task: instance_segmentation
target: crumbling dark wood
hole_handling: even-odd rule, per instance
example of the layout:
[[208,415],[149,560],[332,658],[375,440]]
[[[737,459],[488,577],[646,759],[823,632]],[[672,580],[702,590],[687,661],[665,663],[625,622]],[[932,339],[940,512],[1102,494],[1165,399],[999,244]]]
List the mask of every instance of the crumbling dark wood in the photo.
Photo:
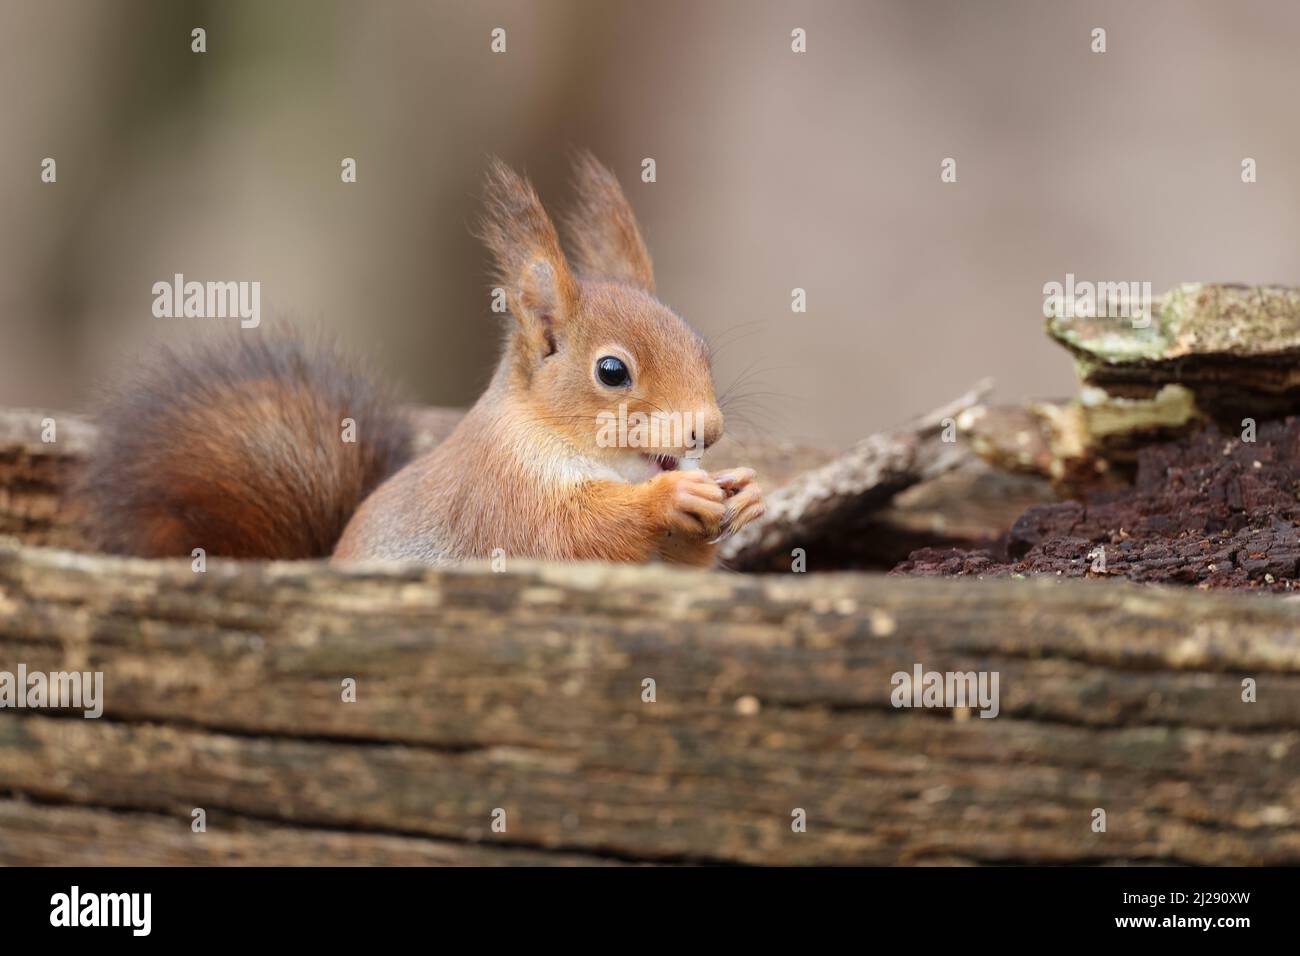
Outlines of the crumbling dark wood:
[[1300,419],[1262,423],[1249,442],[1211,427],[1190,438],[1147,447],[1140,452],[1135,486],[1090,495],[1084,500],[1033,506],[1015,521],[1002,548],[949,550],[931,547],[920,550],[897,568],[898,573],[917,575],[974,575],[1049,574],[1069,577],[1114,576],[1139,581],[1190,584],[1206,587],[1293,590],[1300,576]]

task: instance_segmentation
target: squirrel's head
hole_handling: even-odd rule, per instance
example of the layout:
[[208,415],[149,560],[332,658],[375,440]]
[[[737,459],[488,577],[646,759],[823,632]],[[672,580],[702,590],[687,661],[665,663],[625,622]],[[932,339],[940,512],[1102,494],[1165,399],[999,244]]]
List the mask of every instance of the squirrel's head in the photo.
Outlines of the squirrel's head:
[[674,470],[684,456],[695,458],[722,435],[723,421],[716,400],[707,345],[696,331],[655,297],[652,265],[632,211],[614,175],[585,151],[575,160],[578,203],[567,220],[573,266],[562,250],[556,229],[530,184],[497,160],[488,171],[485,218],[480,233],[495,258],[498,284],[505,292],[513,319],[506,356],[512,386],[523,395],[530,419],[579,451],[631,480],[641,480],[661,470]]

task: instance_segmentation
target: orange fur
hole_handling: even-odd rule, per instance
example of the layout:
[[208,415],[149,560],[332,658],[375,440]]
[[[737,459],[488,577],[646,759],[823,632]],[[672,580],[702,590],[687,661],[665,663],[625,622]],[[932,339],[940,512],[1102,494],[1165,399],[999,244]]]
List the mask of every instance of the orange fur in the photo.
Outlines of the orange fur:
[[[483,237],[493,254],[515,323],[496,373],[486,392],[445,442],[404,469],[367,499],[347,528],[334,558],[384,557],[437,561],[505,555],[560,559],[661,560],[698,565],[712,563],[719,531],[739,527],[762,514],[761,494],[747,469],[728,490],[698,472],[639,473],[648,454],[682,455],[691,436],[663,434],[651,448],[604,448],[598,439],[597,416],[625,404],[627,414],[692,413],[703,445],[712,445],[723,432],[705,342],[684,321],[654,297],[651,264],[629,206],[612,174],[585,153],[578,160],[579,207],[570,223],[581,273],[575,276],[558,244],[554,228],[531,186],[497,162],[489,169]],[[592,373],[597,360],[608,353],[626,360],[633,372],[632,386],[624,391],[603,386]],[[746,507],[729,507],[728,492]]]
[[[131,381],[103,398],[97,412],[98,438],[81,475],[77,499],[85,502],[88,539],[103,550],[149,557],[189,556],[196,547],[211,555],[247,558],[307,558],[328,556],[345,525],[365,496],[408,459],[408,425],[360,370],[325,345],[257,333],[207,337],[183,352],[162,351],[132,370]],[[342,442],[343,419],[356,421],[356,442]]]
[[[402,558],[434,563],[495,555],[559,559],[660,560],[701,566],[713,562],[718,534],[735,530],[762,515],[762,496],[748,468],[709,476],[696,471],[660,471],[650,456],[682,457],[688,446],[712,445],[723,431],[704,340],[655,296],[651,264],[629,205],[612,174],[585,153],[577,161],[580,204],[571,222],[578,272],[571,270],[554,227],[531,186],[498,161],[489,166],[482,236],[491,252],[513,316],[501,360],[489,387],[445,442],[409,464],[407,425],[369,382],[332,351],[284,338],[240,334],[234,342],[206,341],[185,354],[161,353],[100,409],[100,441],[82,480],[91,539],[107,550],[158,557],[192,552],[250,558]],[[691,414],[690,430],[665,429],[646,447],[611,447],[599,429],[601,414],[619,414],[627,418]],[[630,385],[602,384],[595,368],[603,356],[619,357],[631,371]],[[344,418],[356,420],[357,444],[339,440]]]
[[575,186],[578,202],[565,221],[574,251],[574,262],[579,274],[597,276],[654,293],[653,266],[632,210],[613,174],[588,151],[582,149],[575,156]]

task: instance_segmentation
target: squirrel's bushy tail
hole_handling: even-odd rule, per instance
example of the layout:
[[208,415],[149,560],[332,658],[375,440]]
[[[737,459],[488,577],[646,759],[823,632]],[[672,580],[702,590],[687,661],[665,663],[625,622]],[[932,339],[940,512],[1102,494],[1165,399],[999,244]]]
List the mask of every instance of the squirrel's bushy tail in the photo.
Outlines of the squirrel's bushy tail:
[[404,416],[356,365],[325,344],[284,336],[238,333],[203,340],[182,351],[165,349],[113,388],[94,416],[100,432],[82,477],[79,500],[85,503],[87,531],[93,544],[106,551],[147,557],[188,556],[198,547],[208,555],[242,558],[297,559],[328,556],[364,496],[409,458],[410,428]]

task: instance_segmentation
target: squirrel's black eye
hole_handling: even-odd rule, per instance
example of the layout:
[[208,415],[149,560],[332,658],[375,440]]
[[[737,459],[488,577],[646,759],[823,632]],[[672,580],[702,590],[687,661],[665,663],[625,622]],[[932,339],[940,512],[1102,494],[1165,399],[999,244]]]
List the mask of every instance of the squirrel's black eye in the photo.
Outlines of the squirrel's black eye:
[[596,375],[602,384],[612,387],[620,387],[630,384],[630,374],[625,362],[613,356],[606,356],[599,359],[596,364]]

